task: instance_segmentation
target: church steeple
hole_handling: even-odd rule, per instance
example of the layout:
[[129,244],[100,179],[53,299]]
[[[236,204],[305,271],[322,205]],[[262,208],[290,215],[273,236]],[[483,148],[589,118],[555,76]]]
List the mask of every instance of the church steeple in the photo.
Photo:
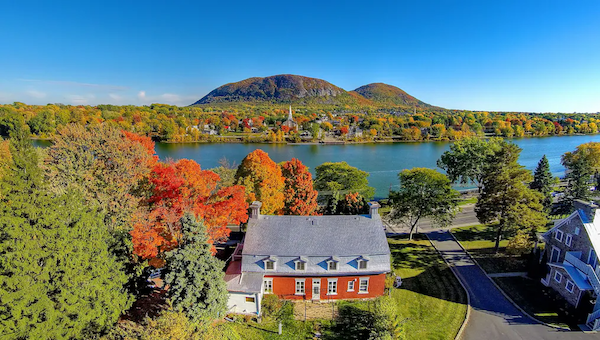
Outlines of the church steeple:
[[293,121],[292,113],[291,104],[289,108],[288,121]]

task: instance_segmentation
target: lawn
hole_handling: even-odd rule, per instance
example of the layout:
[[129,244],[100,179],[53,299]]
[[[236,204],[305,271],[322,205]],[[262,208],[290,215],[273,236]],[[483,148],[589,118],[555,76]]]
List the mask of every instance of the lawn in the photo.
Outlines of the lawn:
[[395,272],[402,277],[403,283],[400,289],[393,289],[392,296],[397,303],[399,315],[405,320],[405,329],[408,339],[454,339],[466,316],[466,293],[449,268],[428,241],[417,236],[413,241],[409,241],[405,238],[388,238],[394,263]]
[[503,278],[494,278],[494,280],[511,298],[516,303],[529,314],[541,321],[551,324],[563,327],[568,327],[574,330],[579,330],[576,324],[586,322],[580,318],[579,321],[574,309],[569,305],[553,290],[544,286],[537,280],[521,277],[507,277]]
[[508,242],[509,235],[503,235],[498,254],[494,253],[495,240],[496,232],[494,226],[479,225],[453,229],[452,233],[462,245],[476,260],[487,273],[520,272],[527,271],[527,259],[518,255],[510,255],[505,253],[506,246]]
[[301,322],[303,321],[294,321],[289,323],[282,327],[282,335],[278,335],[278,322],[273,320],[272,320],[261,323],[240,321],[232,323],[232,326],[236,333],[240,335],[243,340],[263,340],[275,339],[279,340],[284,339],[313,339],[314,331],[316,329],[323,329],[330,326],[331,321],[325,320]]

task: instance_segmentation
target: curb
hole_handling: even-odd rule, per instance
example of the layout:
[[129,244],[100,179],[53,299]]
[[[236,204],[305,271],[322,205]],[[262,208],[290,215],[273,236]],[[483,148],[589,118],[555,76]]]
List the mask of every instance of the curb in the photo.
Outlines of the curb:
[[571,329],[569,328],[559,326],[546,323],[532,316],[524,310],[516,303],[513,300],[488,274],[473,257],[463,246],[456,238],[452,232],[449,229],[448,232],[452,237],[459,245],[469,257],[479,268],[492,283],[502,294],[505,298],[527,317],[538,323],[555,329],[566,330],[571,331]]
[[461,339],[462,335],[463,334],[471,314],[471,299],[468,291],[461,278],[460,274],[456,270],[444,257],[441,253],[435,246],[429,236],[428,233],[424,233],[432,246],[438,254],[444,261],[451,270],[462,287],[465,292],[467,299],[467,308],[465,318],[454,339],[457,340]]

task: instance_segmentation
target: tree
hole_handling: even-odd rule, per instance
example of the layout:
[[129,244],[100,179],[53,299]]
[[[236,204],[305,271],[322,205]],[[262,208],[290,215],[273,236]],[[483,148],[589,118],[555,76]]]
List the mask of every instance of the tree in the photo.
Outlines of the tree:
[[392,207],[389,217],[393,220],[404,223],[410,228],[409,237],[412,241],[414,230],[421,218],[429,217],[441,227],[449,225],[456,214],[459,194],[456,190],[452,189],[450,180],[443,174],[435,170],[426,168],[414,168],[409,170],[404,170],[399,173],[400,187],[398,191],[390,193],[390,199]]
[[240,186],[226,187],[216,190],[220,179],[218,175],[211,171],[201,169],[200,165],[192,160],[182,159],[174,163],[158,163],[153,169],[148,181],[151,187],[149,196],[145,203],[148,207],[147,214],[142,215],[135,225],[131,233],[135,254],[144,258],[156,257],[159,253],[177,247],[177,240],[181,231],[181,219],[187,211],[197,218],[205,221],[210,243],[224,241],[229,234],[228,223],[238,224],[247,221],[247,212],[248,206],[244,199],[244,188]]
[[292,160],[281,164],[282,175],[285,179],[284,192],[284,196],[285,204],[282,211],[284,215],[318,215],[318,208],[317,200],[318,192],[314,189],[312,175],[304,164],[297,159],[293,158]]
[[139,187],[140,181],[150,173],[150,167],[156,160],[153,150],[153,143],[150,148],[147,140],[140,138],[132,141],[131,133],[126,134],[119,130],[105,125],[89,128],[79,125],[69,125],[60,130],[48,152],[46,162],[48,169],[48,177],[55,193],[62,193],[71,188],[81,191],[86,202],[97,206],[106,219],[105,224],[111,230],[119,229],[124,230],[131,228],[132,218],[141,200],[136,191]]
[[555,178],[551,175],[549,163],[545,155],[544,155],[538,164],[534,172],[534,179],[530,184],[530,188],[539,191],[544,197],[543,203],[546,210],[550,210],[552,203],[552,198],[551,194],[552,190],[552,187],[555,182]]
[[484,169],[486,165],[487,156],[493,154],[498,148],[498,144],[501,139],[497,138],[492,138],[486,141],[476,137],[466,137],[455,142],[450,146],[450,150],[445,152],[437,162],[438,167],[446,171],[451,182],[465,184],[472,182],[476,184],[481,192],[481,185]]
[[236,173],[235,179],[237,184],[245,186],[246,194],[246,199],[248,203],[258,200],[262,202],[261,211],[265,214],[279,214],[284,205],[284,196],[283,191],[285,185],[281,170],[277,164],[269,158],[267,153],[259,149],[257,149],[246,156],[242,161]]
[[357,193],[369,200],[373,198],[374,194],[374,188],[368,186],[368,173],[351,166],[345,162],[339,162],[335,163],[327,162],[316,167],[316,179],[314,184],[315,189],[319,191],[319,199],[326,201],[333,196],[336,200],[347,194],[352,193]]
[[568,184],[567,192],[569,199],[588,199],[590,195],[589,186],[589,182],[592,175],[596,177],[598,183],[600,178],[598,174],[600,170],[600,143],[596,142],[590,142],[578,146],[574,152],[567,152],[561,157],[561,162],[568,170],[567,174]]
[[364,214],[368,213],[369,209],[368,203],[366,199],[358,193],[348,193],[338,200],[337,199],[336,203],[334,207],[336,211],[328,211],[329,204],[326,208],[325,213],[329,214],[344,215],[357,215]]
[[219,166],[215,168],[209,170],[219,175],[220,179],[221,179],[217,186],[217,190],[225,187],[233,186],[235,183],[235,175],[237,170],[237,166],[235,162],[231,163],[224,157],[219,160]]
[[475,207],[477,217],[481,223],[490,224],[495,223],[496,232],[495,253],[499,248],[499,243],[504,232],[516,229],[528,230],[530,235],[534,235],[537,227],[546,225],[546,219],[542,202],[543,198],[542,194],[530,188],[525,184],[531,181],[531,173],[517,162],[521,149],[516,145],[501,140],[500,149],[487,157],[487,165],[484,170],[481,183],[483,188]]
[[11,141],[11,152],[13,159],[7,175],[0,182],[0,265],[0,333],[10,339],[62,339],[89,338],[113,325],[121,314],[131,305],[131,299],[124,288],[127,278],[122,265],[109,250],[110,235],[102,215],[85,203],[80,194],[72,190],[60,195],[49,194],[42,170],[38,166],[37,152],[29,140],[29,132],[25,131]]
[[227,310],[228,295],[223,272],[224,263],[212,255],[205,226],[200,222],[196,221],[192,215],[188,214],[181,219],[181,237],[178,248],[168,253],[166,259],[167,266],[166,283],[170,286],[169,293],[169,300],[176,311],[184,311],[192,321],[208,320],[216,318]]
[[0,181],[7,170],[8,172],[8,168],[12,161],[12,157],[10,153],[10,144],[8,140],[3,141],[0,137]]

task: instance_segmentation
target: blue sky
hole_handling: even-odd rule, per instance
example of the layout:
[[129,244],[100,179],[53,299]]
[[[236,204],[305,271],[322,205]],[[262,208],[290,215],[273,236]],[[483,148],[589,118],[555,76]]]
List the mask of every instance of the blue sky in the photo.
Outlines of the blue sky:
[[372,82],[384,82],[401,88],[425,102],[454,109],[548,112],[599,112],[600,106],[600,1],[356,1],[100,1],[0,1],[2,16],[0,23],[0,103],[19,101],[32,104],[59,102],[67,104],[146,104],[157,102],[187,106],[217,86],[251,77],[289,73],[324,79],[347,90]]

